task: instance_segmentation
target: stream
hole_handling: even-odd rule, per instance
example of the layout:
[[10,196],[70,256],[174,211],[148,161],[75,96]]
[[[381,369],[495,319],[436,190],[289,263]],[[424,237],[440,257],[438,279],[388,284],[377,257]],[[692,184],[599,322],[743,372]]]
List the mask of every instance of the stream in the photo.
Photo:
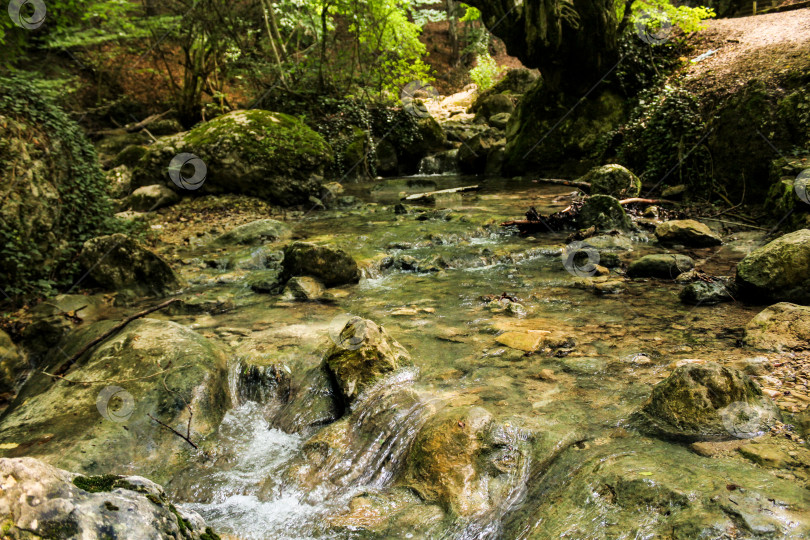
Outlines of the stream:
[[[679,360],[695,359],[731,361],[752,356],[736,346],[740,329],[758,310],[735,302],[708,307],[687,306],[678,301],[679,284],[649,279],[625,281],[620,294],[597,294],[588,280],[565,271],[560,254],[568,233],[551,233],[525,238],[502,229],[499,222],[521,216],[531,204],[544,216],[563,209],[570,200],[570,189],[517,180],[432,176],[394,179],[371,185],[349,184],[346,191],[364,202],[353,209],[312,212],[292,223],[295,238],[335,245],[345,249],[360,262],[364,275],[359,285],[329,290],[330,301],[300,302],[250,292],[243,284],[244,272],[191,265],[182,268],[199,297],[232,301],[238,308],[220,314],[175,316],[172,320],[221,337],[235,352],[230,368],[233,405],[208,448],[215,448],[166,487],[175,499],[201,514],[217,531],[238,539],[379,537],[432,538],[554,537],[566,531],[574,537],[644,537],[656,530],[654,518],[602,524],[599,535],[576,531],[577,524],[590,522],[587,513],[563,519],[554,512],[586,512],[586,503],[575,499],[577,474],[571,473],[570,500],[551,513],[540,501],[546,492],[560,493],[559,471],[584,471],[594,461],[608,463],[642,453],[626,473],[677,478],[688,491],[713,474],[762,482],[762,473],[730,459],[700,462],[682,446],[648,439],[628,427],[627,420]],[[281,365],[293,375],[317,367],[328,344],[339,332],[351,313],[379,323],[412,354],[415,366],[352,405],[353,419],[384,431],[372,444],[356,444],[320,468],[319,481],[303,486],[292,480],[306,458],[305,441],[324,427],[316,425],[285,433],[278,420],[282,403],[271,386],[259,393],[239,381],[244,363]],[[510,468],[508,493],[484,516],[453,520],[440,511],[415,513],[423,523],[369,516],[340,519],[354,497],[383,497],[393,510],[418,505],[397,490],[398,474],[424,418],[423,409],[481,406],[506,427],[512,446],[531,444]],[[716,275],[732,275],[735,263],[760,240],[756,235],[736,234],[720,248],[683,250]],[[434,206],[397,215],[392,209],[403,194],[481,182],[481,191],[438,197]],[[626,260],[665,250],[650,241],[651,233],[639,232],[627,238],[599,237],[593,244]],[[559,338],[560,343],[532,354],[496,342],[500,332],[546,333]],[[405,388],[420,398],[411,405],[390,407],[392,387]],[[181,255],[196,261],[206,257],[204,248],[193,246]],[[712,468],[698,482],[676,471]],[[232,253],[249,254],[251,250],[233,248]]]

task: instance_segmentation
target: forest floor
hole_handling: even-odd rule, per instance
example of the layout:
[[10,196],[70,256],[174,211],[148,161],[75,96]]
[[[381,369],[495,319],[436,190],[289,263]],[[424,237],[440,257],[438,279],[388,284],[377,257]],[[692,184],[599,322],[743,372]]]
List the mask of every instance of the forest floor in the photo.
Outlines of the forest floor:
[[810,71],[810,8],[787,12],[709,21],[706,29],[693,36],[694,58],[711,51],[716,51],[706,59],[692,63],[686,69],[686,85],[693,90],[700,92],[721,90],[725,93],[732,93],[752,80],[760,80],[771,86],[789,74]]

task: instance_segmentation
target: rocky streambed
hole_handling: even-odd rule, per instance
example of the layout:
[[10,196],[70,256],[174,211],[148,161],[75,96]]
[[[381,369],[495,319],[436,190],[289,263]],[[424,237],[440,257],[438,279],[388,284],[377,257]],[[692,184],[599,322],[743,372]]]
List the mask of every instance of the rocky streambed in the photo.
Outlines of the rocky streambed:
[[[57,525],[100,537],[125,507],[155,518],[155,537],[230,538],[802,538],[810,534],[810,450],[806,449],[808,392],[806,309],[801,306],[802,274],[785,270],[805,263],[801,231],[774,247],[759,230],[723,229],[718,222],[667,224],[652,211],[630,223],[602,227],[605,212],[595,212],[594,230],[578,241],[562,231],[521,236],[499,224],[521,215],[530,204],[546,217],[572,204],[571,189],[519,180],[487,179],[476,192],[437,194],[424,206],[400,204],[401,195],[468,185],[471,179],[433,176],[347,185],[324,210],[286,214],[225,198],[190,200],[141,216],[159,236],[152,253],[118,239],[101,239],[85,249],[113,253],[89,271],[91,280],[120,294],[63,295],[28,312],[17,343],[3,342],[9,371],[20,372],[9,360],[25,354],[36,367],[0,417],[0,484],[29,495],[27,500],[0,497],[3,535],[48,537]],[[177,301],[133,321],[83,352],[122,320],[168,299]],[[43,507],[30,497],[48,498],[57,489],[64,505]],[[215,212],[190,211],[208,200],[230,201]],[[741,259],[754,268],[771,268],[767,276],[745,271],[734,281]],[[86,511],[96,518],[83,521],[70,518]]]

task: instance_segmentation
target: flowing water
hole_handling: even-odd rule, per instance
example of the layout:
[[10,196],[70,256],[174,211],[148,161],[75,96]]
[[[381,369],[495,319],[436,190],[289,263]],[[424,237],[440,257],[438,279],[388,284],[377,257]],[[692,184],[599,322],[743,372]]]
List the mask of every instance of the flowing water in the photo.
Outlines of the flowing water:
[[[391,180],[373,185],[350,185],[348,190],[367,204],[354,209],[311,213],[293,224],[295,237],[342,247],[362,263],[365,275],[359,285],[333,289],[330,302],[295,302],[250,292],[234,271],[206,270],[190,277],[204,295],[232,298],[239,308],[219,315],[189,315],[184,322],[203,332],[215,332],[252,363],[280,365],[293,376],[318,366],[324,349],[350,313],[377,321],[412,354],[417,369],[398,373],[352,406],[348,429],[361,434],[319,463],[305,443],[311,437],[337,428],[280,423],[281,392],[264,389],[263,393],[241,391],[239,359],[230,367],[234,405],[209,447],[216,449],[168,488],[190,508],[199,512],[219,531],[240,539],[348,537],[364,530],[335,518],[346,512],[352,498],[394,491],[411,444],[428,416],[446,407],[481,406],[512,431],[499,451],[508,452],[531,441],[533,450],[512,454],[504,494],[487,514],[456,520],[441,515],[428,533],[396,525],[377,536],[470,538],[523,537],[559,518],[537,509],[544,494],[560,486],[554,468],[540,479],[535,471],[554,456],[591,451],[613,436],[623,447],[607,454],[606,461],[633,453],[626,448],[650,446],[651,466],[669,470],[672,463],[691,464],[682,447],[649,441],[627,428],[627,419],[677,361],[696,358],[726,361],[751,355],[737,346],[739,330],[757,311],[734,302],[710,307],[685,306],[678,301],[679,284],[655,280],[627,281],[621,294],[596,294],[588,282],[564,270],[561,255],[566,233],[549,233],[523,238],[501,228],[499,222],[520,217],[532,205],[543,215],[563,209],[570,201],[570,189],[517,180],[432,177]],[[726,276],[756,239],[738,234],[718,250],[687,250],[709,272]],[[422,213],[396,214],[393,207],[402,194],[481,182],[480,192],[442,196]],[[497,343],[496,336],[505,331],[557,336],[562,343],[531,355]],[[631,242],[599,238],[625,261],[663,248],[652,245],[644,232],[634,235]],[[566,457],[572,470],[577,470],[577,457]],[[408,498],[395,508],[417,504]],[[296,426],[295,434],[280,430]]]

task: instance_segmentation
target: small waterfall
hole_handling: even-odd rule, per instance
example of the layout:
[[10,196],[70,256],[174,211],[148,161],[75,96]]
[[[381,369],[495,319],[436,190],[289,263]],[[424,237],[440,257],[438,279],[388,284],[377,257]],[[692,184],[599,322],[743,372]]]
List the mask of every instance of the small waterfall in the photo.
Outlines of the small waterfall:
[[281,363],[275,363],[267,365],[260,365],[251,363],[242,358],[236,358],[228,364],[228,384],[233,406],[237,407],[248,402],[255,402],[259,404],[267,404],[273,402],[284,403],[289,398],[291,369],[286,365]]

